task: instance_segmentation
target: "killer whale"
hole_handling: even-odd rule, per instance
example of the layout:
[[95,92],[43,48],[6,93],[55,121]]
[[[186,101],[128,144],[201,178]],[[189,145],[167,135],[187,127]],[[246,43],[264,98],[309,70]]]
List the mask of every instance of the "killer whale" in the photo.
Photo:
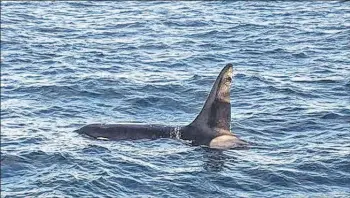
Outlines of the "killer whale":
[[248,145],[247,142],[240,139],[230,131],[231,113],[230,94],[230,90],[233,74],[233,66],[229,63],[223,68],[215,81],[202,109],[195,119],[189,124],[185,126],[170,126],[146,124],[89,124],[75,131],[81,134],[84,134],[93,138],[113,140],[127,140],[146,139],[169,138],[188,140],[194,145],[205,145],[211,148],[222,149],[227,149],[235,147],[244,147]]

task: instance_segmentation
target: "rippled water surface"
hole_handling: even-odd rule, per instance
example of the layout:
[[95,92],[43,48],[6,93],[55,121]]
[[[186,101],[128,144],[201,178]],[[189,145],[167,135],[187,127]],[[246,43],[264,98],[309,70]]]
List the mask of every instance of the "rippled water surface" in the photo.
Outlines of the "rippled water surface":
[[[350,8],[350,2],[315,1],[289,2],[223,2],[219,1],[203,2],[55,2],[1,2],[1,197],[10,197],[248,197],[350,197],[350,186]],[[185,142],[169,139],[128,141],[97,141],[82,136],[72,131],[86,124],[97,123],[139,122],[178,125],[189,123],[198,114],[215,79],[222,67],[228,62],[232,62],[236,71],[231,91],[232,131],[252,144],[251,149],[218,151],[192,146]]]

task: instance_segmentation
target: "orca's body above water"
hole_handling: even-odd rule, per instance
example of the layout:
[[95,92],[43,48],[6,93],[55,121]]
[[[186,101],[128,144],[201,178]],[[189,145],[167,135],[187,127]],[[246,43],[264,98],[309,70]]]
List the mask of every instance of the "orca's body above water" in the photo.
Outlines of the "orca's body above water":
[[87,125],[76,131],[82,134],[85,134],[91,137],[99,139],[118,140],[152,139],[161,138],[174,138],[192,141],[192,144],[197,145],[208,145],[210,148],[225,149],[236,147],[243,147],[248,144],[244,141],[239,139],[234,134],[230,132],[231,110],[230,99],[230,89],[233,71],[232,64],[227,64],[222,70],[217,78],[207,99],[201,111],[194,121],[188,125],[179,127],[175,127],[159,125],[123,124],[93,124]]

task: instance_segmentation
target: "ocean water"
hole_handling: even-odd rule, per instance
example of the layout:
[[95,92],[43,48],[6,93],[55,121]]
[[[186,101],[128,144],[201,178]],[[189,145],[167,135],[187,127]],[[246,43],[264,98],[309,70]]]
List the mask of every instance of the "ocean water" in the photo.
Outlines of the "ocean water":
[[[53,1],[37,2],[7,2],[1,2],[1,197],[242,197],[350,197],[350,2],[327,1],[277,2],[248,1],[232,2],[219,1],[199,2],[133,2],[129,1],[115,2],[57,2]],[[231,88],[232,132],[253,145],[248,149],[212,150],[205,147],[190,146],[187,142],[169,139],[126,141],[102,141],[86,138],[72,131],[86,124],[99,123],[138,122],[177,125],[186,124],[193,120],[199,112],[218,73],[229,62],[233,64],[236,74]]]

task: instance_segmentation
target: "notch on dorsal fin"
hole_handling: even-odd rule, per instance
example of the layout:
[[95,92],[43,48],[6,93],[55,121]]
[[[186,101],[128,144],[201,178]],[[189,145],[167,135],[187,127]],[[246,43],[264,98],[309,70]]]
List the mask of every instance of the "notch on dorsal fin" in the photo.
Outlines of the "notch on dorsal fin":
[[215,131],[223,131],[224,134],[230,131],[231,112],[230,97],[230,89],[232,78],[233,68],[232,64],[227,64],[221,71],[215,82],[207,99],[200,113],[190,125],[193,126],[207,125],[210,129],[215,129]]

